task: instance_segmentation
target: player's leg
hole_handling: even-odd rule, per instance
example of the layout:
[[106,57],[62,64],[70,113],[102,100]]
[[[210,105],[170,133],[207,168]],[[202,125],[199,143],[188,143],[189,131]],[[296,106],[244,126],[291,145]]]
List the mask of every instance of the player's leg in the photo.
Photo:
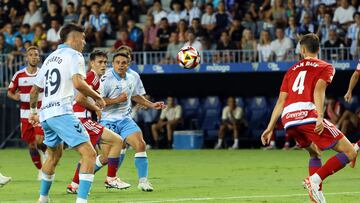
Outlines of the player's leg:
[[234,124],[232,124],[233,138],[234,142],[231,148],[229,149],[238,149],[239,147],[239,139],[238,139],[239,137],[240,123],[238,122]]
[[28,145],[29,154],[33,163],[38,170],[40,171],[42,167],[41,157],[39,151],[38,153],[37,145],[35,137],[34,127],[26,120],[22,119],[21,122],[21,134],[22,138]]
[[222,125],[221,123],[218,134],[218,139],[217,143],[214,148],[214,149],[218,149],[222,148],[223,140],[227,129],[227,125],[223,123]]
[[166,124],[167,134],[167,147],[168,149],[172,149],[173,139],[173,132],[175,128],[176,124],[177,123],[173,123],[169,122]]
[[164,125],[160,120],[158,123],[156,123],[152,124],[151,128],[152,132],[152,134],[154,141],[154,149],[158,149],[159,147],[159,131],[162,131],[162,129]]

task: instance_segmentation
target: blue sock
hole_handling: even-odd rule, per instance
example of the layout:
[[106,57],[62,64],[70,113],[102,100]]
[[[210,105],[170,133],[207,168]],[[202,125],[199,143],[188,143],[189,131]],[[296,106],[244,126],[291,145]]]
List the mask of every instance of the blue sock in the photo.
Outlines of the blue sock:
[[126,149],[122,149],[121,152],[119,159],[119,163],[118,167],[119,169],[122,164],[125,158],[126,153]]
[[95,173],[100,170],[103,166],[101,162],[100,161],[100,155],[98,155],[96,159],[94,170],[94,174]]
[[40,191],[40,195],[44,196],[48,196],[49,191],[51,187],[53,180],[54,182],[55,174],[51,175],[48,175],[43,172],[42,173],[42,177]]
[[146,152],[135,153],[135,165],[137,169],[138,173],[139,179],[143,178],[147,178],[148,174],[148,161]]
[[79,179],[80,181],[78,191],[78,195],[77,197],[82,199],[87,200],[89,191],[90,191],[91,186],[94,178],[94,174],[79,173]]

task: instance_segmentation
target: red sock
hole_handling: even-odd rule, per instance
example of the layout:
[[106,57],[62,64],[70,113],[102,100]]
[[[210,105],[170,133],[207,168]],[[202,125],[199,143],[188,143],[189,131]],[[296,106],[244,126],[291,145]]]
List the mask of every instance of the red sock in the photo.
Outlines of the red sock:
[[108,169],[107,176],[110,177],[116,177],[116,174],[118,169],[119,161],[119,157],[115,157],[117,158],[108,158]]
[[36,168],[40,170],[42,167],[42,165],[40,155],[38,151],[36,150],[38,149],[29,149],[29,151],[32,161],[36,167]]
[[338,154],[332,157],[316,172],[320,177],[323,180],[328,177],[328,176],[333,174],[345,167],[348,162],[349,164],[349,158],[342,152],[343,153],[338,153]]
[[78,163],[74,176],[72,180],[73,182],[79,184],[79,175],[80,163]]
[[[317,172],[322,166],[321,159],[320,159],[316,157],[312,157],[311,159],[310,157],[308,169],[309,170],[309,174],[310,176]],[[319,190],[322,190],[322,183],[318,186],[320,187]]]

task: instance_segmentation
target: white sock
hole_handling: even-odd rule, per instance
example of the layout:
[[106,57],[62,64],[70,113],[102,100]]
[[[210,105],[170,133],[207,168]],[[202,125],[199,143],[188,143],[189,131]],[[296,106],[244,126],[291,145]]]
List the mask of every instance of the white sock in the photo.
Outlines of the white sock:
[[224,139],[218,139],[218,144],[221,145],[223,140]]
[[275,146],[275,141],[270,141],[270,146]]
[[39,199],[40,203],[44,202],[48,202],[48,196],[46,196],[40,195]]
[[238,145],[239,141],[239,139],[237,138],[235,139],[234,140],[234,145]]
[[321,177],[316,173],[310,176],[310,181],[318,185],[320,185],[320,184],[322,181]]
[[71,186],[75,188],[78,188],[79,186],[79,184],[74,182],[71,182]]
[[285,142],[284,146],[288,146],[287,147],[289,146],[289,142]]
[[143,177],[139,179],[139,183],[142,183],[147,181],[147,178],[145,177]]
[[354,147],[355,151],[359,151],[360,148],[357,143],[354,145]]
[[87,203],[87,200],[86,199],[78,198],[77,197],[76,203]]
[[96,158],[96,166],[97,166],[101,168],[103,166],[100,160],[100,156],[99,154]]

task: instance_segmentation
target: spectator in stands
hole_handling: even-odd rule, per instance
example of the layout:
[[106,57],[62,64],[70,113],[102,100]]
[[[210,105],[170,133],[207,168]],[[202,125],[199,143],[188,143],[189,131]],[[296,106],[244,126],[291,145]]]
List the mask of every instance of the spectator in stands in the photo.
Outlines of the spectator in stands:
[[168,23],[168,21],[166,17],[165,17],[161,19],[159,28],[157,32],[156,46],[159,51],[166,51],[169,41],[171,31],[172,31]]
[[294,16],[290,16],[288,22],[288,26],[285,30],[285,36],[292,40],[293,44],[296,44],[298,40],[298,35],[300,32],[300,30],[298,26],[297,25],[296,20]]
[[17,35],[18,37],[19,33],[20,32],[13,32],[13,27],[11,23],[7,23],[4,28],[3,31],[5,38],[6,43],[7,43],[12,46],[14,46],[14,42]]
[[188,27],[186,21],[183,19],[181,19],[178,24],[177,27],[176,31],[178,32],[178,36],[179,42],[184,43],[186,42],[186,32],[188,29]]
[[11,19],[5,14],[4,9],[1,4],[0,2],[0,30],[7,24],[5,23],[11,22]]
[[299,32],[303,32],[308,31],[306,32],[314,33],[316,30],[315,26],[312,22],[311,15],[307,12],[305,12],[303,16],[303,22],[300,26],[299,28]]
[[201,20],[201,26],[207,31],[208,35],[208,36],[212,36],[213,31],[216,25],[216,20],[214,11],[213,4],[209,3],[207,4],[206,5],[206,12],[202,15]]
[[62,9],[62,12],[65,13],[67,8],[68,3],[71,3],[69,2],[73,3],[75,11],[79,8],[80,3],[79,1],[81,0],[60,0]]
[[11,52],[13,48],[12,47],[12,46],[7,43],[6,43],[4,34],[2,33],[0,33],[0,54],[7,54]]
[[113,48],[112,46],[111,52],[112,52],[116,51],[119,47],[124,45],[129,47],[133,50],[135,50],[136,46],[136,44],[131,40],[130,40],[128,35],[129,35],[128,31],[125,29],[123,29],[119,31],[119,39],[115,42]]
[[234,141],[233,145],[228,149],[238,149],[239,147],[239,134],[242,129],[244,126],[244,118],[243,109],[240,107],[236,105],[235,98],[230,96],[227,100],[227,106],[223,108],[222,115],[222,122],[219,129],[218,137],[218,141],[215,146],[214,148],[217,149],[221,149],[223,146],[223,141],[224,137],[228,130],[233,132],[233,137]]
[[286,22],[286,11],[283,5],[282,0],[275,0],[274,4],[272,6],[269,10],[266,15],[271,16],[274,20],[276,25],[277,24],[284,24],[282,23]]
[[5,23],[11,22],[15,22],[15,20],[17,16],[18,10],[17,11],[18,5],[19,5],[17,1],[9,0],[2,0],[4,1],[0,2],[0,6],[3,10],[4,14],[4,16],[8,16],[9,17],[11,21],[6,21]]
[[241,23],[240,19],[236,18],[234,20],[233,18],[232,25],[230,27],[229,31],[229,35],[231,39],[236,45],[238,47],[240,47],[240,43],[242,36],[243,30],[244,32],[244,28],[241,24]]
[[157,49],[156,46],[156,37],[158,28],[157,27],[154,22],[154,18],[153,15],[147,15],[146,20],[146,24],[144,30],[144,50],[147,51],[152,51]]
[[287,19],[288,19],[292,16],[296,17],[296,16],[300,15],[299,14],[298,10],[295,5],[294,0],[287,0],[287,7],[285,9],[285,14]]
[[271,42],[270,32],[266,30],[263,30],[261,33],[259,42],[257,46],[257,50],[259,54],[259,60],[261,61],[268,62],[273,61],[272,59],[273,53],[272,55]]
[[14,47],[13,49],[8,56],[8,68],[10,69],[10,73],[14,73],[15,70],[14,67],[18,69],[20,66],[24,65],[23,62],[23,57],[26,51],[21,35],[15,36]]
[[184,43],[180,43],[178,39],[178,33],[175,31],[171,32],[171,33],[169,41],[170,43],[168,44],[165,59],[166,60],[162,62],[165,63],[170,64],[177,63],[176,59],[179,51],[182,48],[183,44]]
[[312,18],[313,20],[313,14],[312,16],[313,12],[312,7],[310,0],[303,0],[303,3],[301,8],[300,19],[300,24],[303,24],[305,20],[305,15],[308,15],[311,21]]
[[51,20],[51,28],[47,31],[46,38],[49,44],[49,46],[51,50],[55,50],[56,49],[60,39],[60,34],[61,26],[58,20],[54,18],[54,19]]
[[231,50],[236,50],[237,48],[236,44],[230,39],[228,32],[224,31],[221,34],[220,41],[217,43],[216,50],[222,50],[219,54],[215,56],[219,62],[230,62],[234,61],[235,55],[235,53],[230,51]]
[[324,45],[324,44],[328,39],[329,34],[328,34],[331,29],[335,30],[337,29],[337,25],[336,24],[332,22],[332,18],[330,13],[326,13],[324,17],[324,21],[319,26],[317,31],[317,35],[321,38],[321,44]]
[[245,30],[244,28],[243,34],[241,40],[241,50],[243,50],[242,59],[242,61],[248,62],[252,62],[255,61],[257,53],[256,50],[257,44],[251,31],[251,30],[246,28]]
[[278,61],[285,61],[289,59],[290,59],[290,54],[292,50],[293,46],[293,45],[290,39],[286,37],[285,37],[283,28],[282,27],[278,27],[277,29],[276,27],[276,39],[271,42],[271,49],[272,51],[275,55],[275,60]]
[[327,8],[325,4],[324,3],[320,3],[317,10],[316,17],[317,15],[316,19],[316,23],[317,25],[321,25],[324,21],[325,16],[327,12]]
[[198,18],[193,18],[192,21],[190,28],[194,29],[195,34],[198,38],[200,40],[202,39],[200,38],[207,37],[207,35],[205,31],[202,27],[200,21],[200,19]]
[[42,25],[40,23],[36,25],[35,24],[35,28],[33,40],[32,42],[34,46],[40,47],[41,40],[46,40],[46,34],[43,29]]
[[192,46],[200,52],[203,50],[201,42],[197,40],[193,29],[189,28],[187,31],[186,35],[187,41],[184,45],[185,46]]
[[351,24],[348,29],[347,32],[346,38],[345,39],[345,43],[351,47],[350,51],[352,55],[354,55],[356,50],[357,42],[357,38],[360,28],[360,14],[359,12],[355,12],[353,17],[355,21],[355,23]]
[[171,27],[176,27],[177,23],[179,22],[181,18],[181,14],[182,10],[181,11],[182,6],[180,2],[178,1],[172,1],[170,7],[172,11],[167,15],[168,21]]
[[340,25],[345,29],[353,22],[353,15],[355,12],[356,11],[354,7],[349,4],[348,0],[341,0],[340,2],[340,6],[335,9],[333,20],[334,22],[339,24]]
[[84,5],[83,4],[80,8],[80,13],[78,21],[78,24],[83,26],[84,27],[89,24],[89,22],[90,12],[88,7]]
[[77,23],[79,19],[79,15],[76,12],[75,5],[74,3],[70,1],[70,3],[69,1],[66,7],[66,15],[64,17],[64,24],[73,23]]
[[256,28],[257,26],[256,32],[256,36],[259,37],[261,32],[264,30],[268,30],[270,33],[271,38],[274,38],[275,36],[275,28],[272,17],[271,15],[265,15],[265,12],[261,10],[259,12],[259,18],[256,23]]
[[31,41],[29,42],[33,41],[34,35],[34,31],[33,33],[30,29],[30,25],[28,24],[23,24],[22,26],[21,24],[20,31],[20,35],[22,36],[23,40],[23,42],[27,41]]
[[51,27],[51,21],[54,19],[56,19],[62,26],[63,22],[63,18],[61,14],[61,10],[60,5],[53,1],[48,1],[48,7],[47,12],[44,17],[44,19],[42,22],[45,29],[46,30],[50,29]]
[[91,14],[89,18],[90,29],[87,29],[85,32],[91,36],[94,36],[96,43],[94,44],[98,47],[102,45],[102,42],[104,42],[104,38],[111,34],[111,26],[108,17],[105,13],[101,13],[100,10],[100,4],[96,2],[93,2],[91,6]]
[[219,39],[220,36],[222,31],[227,30],[230,26],[232,21],[231,16],[225,9],[225,5],[224,2],[219,2],[218,6],[218,10],[216,14],[215,15],[216,22],[215,31],[215,39]]
[[32,26],[37,23],[41,23],[43,19],[42,16],[41,9],[38,9],[38,8],[35,1],[30,1],[28,7],[28,11],[27,11],[23,20],[22,24],[30,24],[28,25]]
[[154,0],[153,5],[148,11],[148,16],[149,14],[153,15],[154,19],[154,23],[157,25],[161,23],[159,22],[164,18],[166,18],[168,14],[167,13],[164,9],[163,11],[162,5],[160,0]]
[[129,37],[129,39],[135,43],[135,45],[136,45],[134,50],[137,51],[141,51],[143,47],[144,38],[144,34],[141,28],[139,28],[136,24],[135,20],[131,19],[129,19],[127,23],[128,27]]
[[199,8],[195,6],[193,6],[193,0],[185,0],[184,5],[185,5],[185,9],[181,12],[181,19],[183,19],[187,21],[190,26],[191,23],[193,18],[200,18],[201,16],[201,12]]
[[351,47],[350,52],[351,50],[352,59],[355,60],[359,59],[360,57],[360,32],[358,32],[357,35],[357,39],[355,40],[356,42],[354,45],[354,47]]
[[[48,45],[48,42],[46,40],[42,39],[39,41],[39,44],[40,54],[44,54],[52,52],[51,51]],[[42,61],[46,59],[44,57]]]
[[255,34],[256,32],[256,23],[255,23],[253,18],[251,14],[249,12],[245,13],[245,14],[242,24],[243,27],[248,29],[253,33]]
[[[339,38],[337,33],[336,30],[332,29],[330,29],[328,35],[328,40],[324,43],[324,47],[327,48],[335,48],[337,49],[326,50],[326,54],[325,58],[328,60],[335,60],[344,59],[344,52],[343,48],[345,45],[344,41]],[[341,50],[337,48],[339,48],[340,46]]]
[[152,125],[152,133],[155,144],[154,148],[158,148],[159,146],[159,132],[164,132],[164,128],[166,127],[167,139],[168,143],[167,148],[172,149],[173,132],[176,127],[181,121],[182,112],[182,108],[180,105],[176,104],[173,97],[169,96],[167,99],[167,107],[161,111],[160,118],[158,122]]

